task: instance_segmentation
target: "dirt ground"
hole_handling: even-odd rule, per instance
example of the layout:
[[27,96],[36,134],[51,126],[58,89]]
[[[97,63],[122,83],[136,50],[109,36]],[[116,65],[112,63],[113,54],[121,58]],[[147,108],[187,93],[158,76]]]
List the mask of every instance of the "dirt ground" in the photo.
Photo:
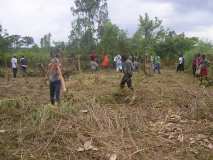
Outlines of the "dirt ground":
[[49,95],[48,86],[42,78],[35,78],[19,79],[8,82],[1,79],[0,84],[0,159],[11,160],[21,159],[52,160],[86,160],[91,159],[116,160],[156,160],[213,160],[213,87],[209,87],[199,86],[198,80],[185,73],[176,73],[170,70],[163,70],[161,75],[157,74],[150,76],[146,76],[141,73],[135,73],[133,79],[135,91],[133,92],[127,89],[119,90],[119,84],[122,74],[108,71],[94,74],[84,73],[78,74],[70,77],[66,83],[68,91],[63,94],[62,103],[57,107],[53,107],[49,104]]
[[34,77],[34,78],[29,77],[25,78],[20,78],[20,77],[16,79],[10,79],[12,80],[8,81],[3,78],[0,79],[0,99],[15,99],[21,97],[28,97],[33,98],[35,103],[40,104],[48,103],[49,99],[49,96],[48,85],[44,78],[38,78]]

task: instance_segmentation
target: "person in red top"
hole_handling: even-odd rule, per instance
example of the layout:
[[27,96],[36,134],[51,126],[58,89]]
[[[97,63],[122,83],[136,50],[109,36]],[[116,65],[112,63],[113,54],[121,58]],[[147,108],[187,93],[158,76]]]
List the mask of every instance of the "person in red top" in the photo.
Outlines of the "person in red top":
[[201,67],[202,59],[200,52],[197,56],[196,61],[196,74],[199,78],[200,76]]
[[205,55],[202,55],[201,65],[201,69],[200,73],[201,77],[201,85],[203,81],[204,78],[207,82],[208,80],[208,64],[209,64],[207,59]]
[[104,54],[103,60],[101,66],[104,68],[108,68],[110,64],[109,58],[108,55]]

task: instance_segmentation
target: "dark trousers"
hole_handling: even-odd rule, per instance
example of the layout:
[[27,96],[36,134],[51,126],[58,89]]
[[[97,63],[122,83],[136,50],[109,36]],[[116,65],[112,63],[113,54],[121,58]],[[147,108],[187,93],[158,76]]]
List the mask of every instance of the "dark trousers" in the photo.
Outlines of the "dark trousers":
[[178,64],[177,68],[177,72],[178,72],[181,71],[179,72],[184,71],[184,64]]
[[158,63],[159,64],[155,64],[154,67],[154,72],[157,70],[160,75],[160,64]]
[[129,88],[133,90],[132,83],[132,75],[126,74],[125,73],[121,81],[120,86],[121,88],[125,88],[124,87],[127,82],[128,89]]
[[25,67],[21,67],[22,75],[25,76],[27,75],[27,68]]
[[50,99],[52,104],[53,104],[54,106],[55,102],[60,102],[60,92],[61,84],[60,80],[55,80],[57,81],[50,82]]
[[16,78],[17,74],[17,68],[14,68],[12,69],[13,73],[13,77]]
[[192,66],[193,75],[196,76],[196,66]]

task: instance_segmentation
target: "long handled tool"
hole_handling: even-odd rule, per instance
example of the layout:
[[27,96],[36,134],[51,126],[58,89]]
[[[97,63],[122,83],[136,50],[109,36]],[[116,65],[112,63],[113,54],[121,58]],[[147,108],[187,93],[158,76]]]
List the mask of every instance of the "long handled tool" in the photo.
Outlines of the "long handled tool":
[[65,93],[67,89],[66,88],[65,81],[62,74],[60,67],[58,65],[59,76],[61,83],[62,89]]

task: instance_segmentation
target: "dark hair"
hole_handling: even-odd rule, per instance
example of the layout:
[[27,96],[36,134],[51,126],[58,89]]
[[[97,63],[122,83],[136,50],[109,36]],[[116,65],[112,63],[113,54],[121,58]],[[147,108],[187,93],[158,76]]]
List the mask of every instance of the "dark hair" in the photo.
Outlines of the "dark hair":
[[206,56],[203,54],[202,57],[204,60]]
[[123,62],[127,60],[128,58],[128,56],[126,55],[122,55],[122,60]]

